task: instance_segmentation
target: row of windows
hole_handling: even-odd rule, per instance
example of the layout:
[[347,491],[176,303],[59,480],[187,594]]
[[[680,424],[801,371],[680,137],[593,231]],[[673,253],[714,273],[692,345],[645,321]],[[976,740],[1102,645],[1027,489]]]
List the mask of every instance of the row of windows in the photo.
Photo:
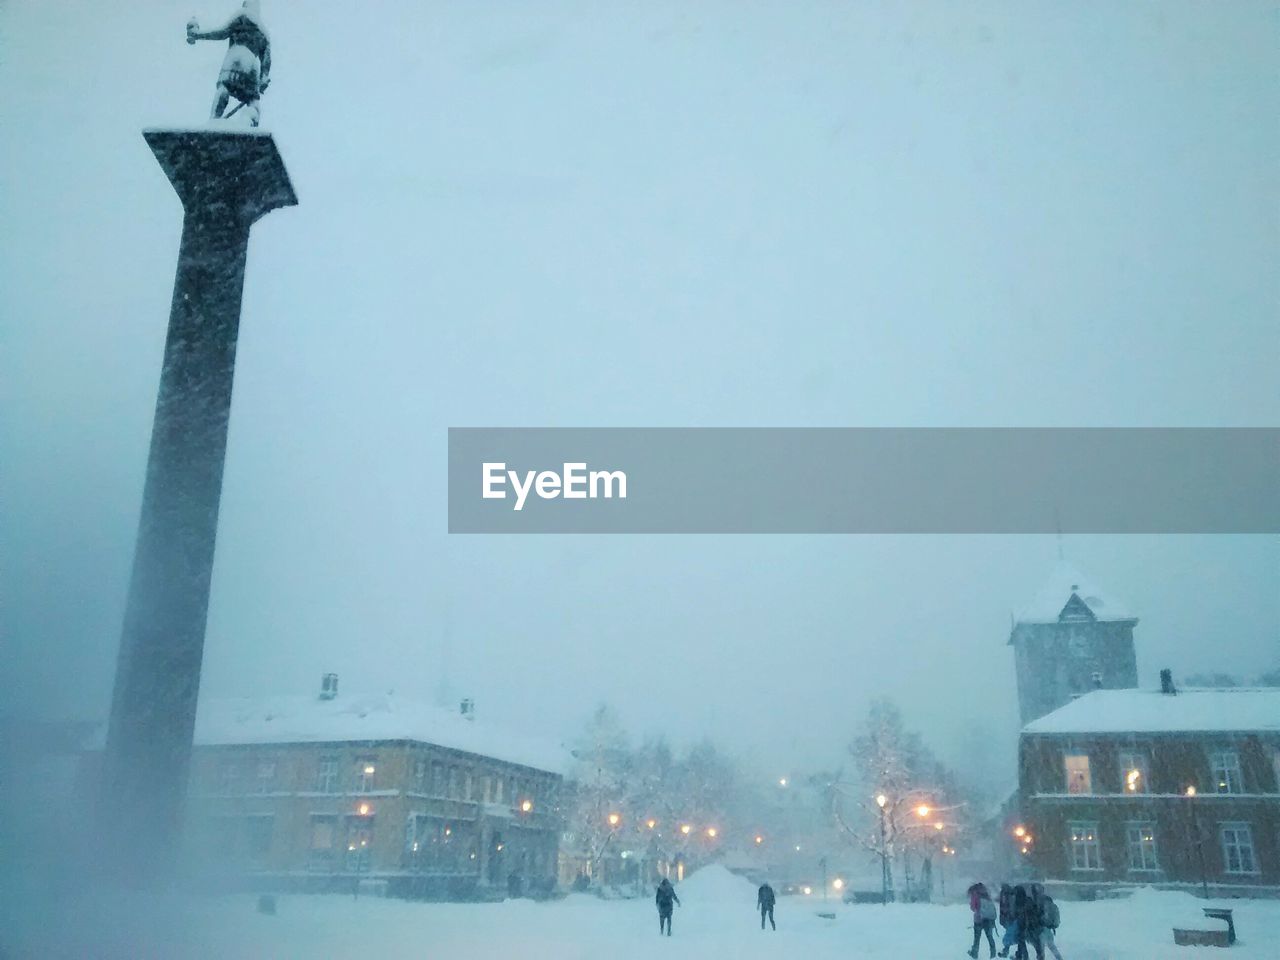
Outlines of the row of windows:
[[[430,796],[488,803],[518,805],[527,801],[531,808],[538,799],[546,799],[548,785],[545,779],[487,774],[477,776],[466,766],[415,758],[412,765],[412,780],[405,788]],[[320,793],[368,793],[395,787],[380,772],[377,756],[358,757],[353,764],[345,765],[339,756],[323,756],[318,759],[313,790]],[[238,794],[247,792],[270,793],[281,788],[277,781],[277,762],[265,757],[256,761],[251,768],[240,759],[228,759],[216,771],[216,790],[223,794]],[[246,782],[241,778],[248,770],[254,777]]]
[[[1221,794],[1241,794],[1246,792],[1245,784],[1239,753],[1233,749],[1216,749],[1209,752],[1209,765],[1212,791]],[[1149,757],[1143,750],[1120,751],[1118,758],[1123,792],[1137,794],[1150,792],[1150,768]],[[1090,757],[1086,752],[1066,753],[1063,758],[1066,789],[1069,794],[1090,794],[1094,792]],[[1280,789],[1280,749],[1273,754],[1276,782]]]
[[[1219,824],[1219,840],[1225,874],[1255,874],[1259,872],[1249,823],[1225,822]],[[1068,824],[1070,860],[1073,871],[1102,871],[1102,850],[1098,822],[1073,821]],[[1154,822],[1131,822],[1126,825],[1126,851],[1128,870],[1136,872],[1154,872],[1160,869]]]

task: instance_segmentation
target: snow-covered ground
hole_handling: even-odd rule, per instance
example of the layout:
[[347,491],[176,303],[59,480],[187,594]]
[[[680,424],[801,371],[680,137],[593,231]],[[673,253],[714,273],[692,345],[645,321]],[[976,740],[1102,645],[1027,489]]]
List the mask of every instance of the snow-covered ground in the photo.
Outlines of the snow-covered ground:
[[[972,935],[965,905],[830,905],[835,920],[819,918],[820,899],[783,897],[777,906],[778,932],[760,932],[753,886],[719,868],[707,868],[677,888],[684,905],[676,911],[673,938],[659,938],[654,907],[649,900],[603,901],[580,894],[552,903],[432,904],[334,896],[281,896],[276,916],[259,915],[250,896],[144,898],[113,897],[64,902],[55,922],[32,911],[0,933],[0,955],[9,958],[122,958],[264,960],[335,958],[553,958],[557,960],[625,960],[651,957],[822,960],[826,958],[962,958]],[[1228,953],[1173,945],[1172,926],[1201,926],[1203,902],[1188,894],[1144,890],[1125,900],[1061,904],[1063,923],[1058,942],[1066,960],[1209,960],[1220,955],[1238,960],[1258,960],[1280,956],[1280,901],[1235,900],[1224,904],[1234,909],[1241,942]]]

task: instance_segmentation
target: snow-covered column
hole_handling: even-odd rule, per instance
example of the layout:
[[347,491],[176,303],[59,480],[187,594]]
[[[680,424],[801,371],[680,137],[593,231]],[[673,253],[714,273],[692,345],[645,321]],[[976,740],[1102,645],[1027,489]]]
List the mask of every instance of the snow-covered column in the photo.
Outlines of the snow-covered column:
[[251,225],[268,211],[298,202],[272,137],[263,131],[199,130],[149,130],[143,134],[182,201],[185,214],[133,566],[120,647],[102,779],[103,828],[111,849],[111,864],[137,880],[163,875],[171,868],[179,836],[194,727],[230,409],[248,237]]

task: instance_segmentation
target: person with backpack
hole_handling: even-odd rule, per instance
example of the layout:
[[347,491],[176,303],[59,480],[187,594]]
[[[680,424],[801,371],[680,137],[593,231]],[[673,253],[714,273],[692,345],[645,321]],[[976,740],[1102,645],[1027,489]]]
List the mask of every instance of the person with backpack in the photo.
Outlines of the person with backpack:
[[1007,959],[1010,949],[1017,943],[1018,929],[1018,924],[1014,914],[1015,898],[1014,889],[1009,883],[1002,883],[999,895],[998,917],[999,923],[1003,929],[1002,942],[1002,948],[998,956]]
[[665,930],[666,936],[671,936],[671,924],[674,905],[680,904],[679,898],[675,893],[674,889],[668,878],[663,878],[657,889],[655,899],[659,915],[660,925],[660,936]]
[[1039,895],[1040,901],[1041,924],[1040,933],[1040,950],[1039,955],[1043,958],[1043,950],[1047,948],[1056,960],[1063,960],[1062,956],[1056,945],[1056,930],[1060,923],[1060,912],[1057,904],[1051,897],[1041,891]]
[[981,938],[984,932],[988,943],[991,958],[997,956],[993,933],[998,912],[997,908],[984,884],[978,882],[968,888],[969,903],[973,918],[973,943],[967,955],[976,960]]
[[1041,930],[1039,900],[1036,891],[1039,885],[1033,883],[1029,888],[1020,884],[1015,890],[1014,909],[1014,917],[1017,924],[1017,948],[1014,960],[1030,960],[1026,945],[1031,944],[1035,950],[1037,960],[1043,960],[1044,955],[1040,939]]
[[771,928],[776,931],[776,925],[774,921],[774,909],[776,901],[776,896],[772,887],[766,882],[760,886],[758,891],[757,908],[761,914],[761,929],[764,930],[766,915]]

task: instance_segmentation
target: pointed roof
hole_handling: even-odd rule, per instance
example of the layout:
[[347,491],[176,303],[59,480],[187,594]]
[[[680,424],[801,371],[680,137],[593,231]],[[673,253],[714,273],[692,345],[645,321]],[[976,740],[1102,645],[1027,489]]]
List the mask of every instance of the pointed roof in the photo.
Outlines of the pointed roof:
[[1108,621],[1137,621],[1136,617],[1127,605],[1101,590],[1070,564],[1060,563],[1046,583],[1031,601],[1014,615],[1015,623],[1054,623],[1075,620]]

